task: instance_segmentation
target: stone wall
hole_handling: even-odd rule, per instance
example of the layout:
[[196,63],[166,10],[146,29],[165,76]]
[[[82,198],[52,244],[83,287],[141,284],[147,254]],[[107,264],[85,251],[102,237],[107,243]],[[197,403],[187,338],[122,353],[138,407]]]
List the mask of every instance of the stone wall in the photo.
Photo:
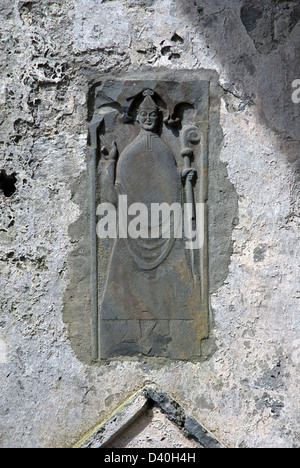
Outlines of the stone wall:
[[[300,78],[299,63],[299,1],[243,0],[139,0],[2,0],[0,7],[0,105],[0,210],[0,289],[1,293],[0,338],[1,418],[0,447],[70,447],[145,384],[153,383],[181,404],[227,447],[299,447],[299,414],[298,401],[300,354],[299,279],[299,105],[292,101],[293,81]],[[115,361],[104,365],[92,365],[81,360],[69,337],[80,333],[77,322],[62,320],[66,291],[70,286],[70,255],[79,243],[71,228],[81,215],[78,188],[87,171],[87,106],[89,89],[99,76],[131,73],[137,76],[148,71],[208,70],[218,75],[220,100],[219,119],[223,134],[210,147],[221,148],[218,156],[237,195],[238,211],[230,233],[231,264],[211,290],[211,338],[208,359],[200,363],[136,359]],[[73,258],[73,268],[78,269],[77,284],[89,274],[89,259]],[[224,261],[220,250],[220,269],[224,272]]]

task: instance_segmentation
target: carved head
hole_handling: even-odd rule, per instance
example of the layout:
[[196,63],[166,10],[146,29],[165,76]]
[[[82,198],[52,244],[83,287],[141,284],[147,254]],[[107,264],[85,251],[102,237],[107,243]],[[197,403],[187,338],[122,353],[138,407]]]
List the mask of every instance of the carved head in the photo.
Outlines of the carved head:
[[146,90],[143,94],[145,97],[139,108],[136,120],[144,130],[149,131],[155,131],[157,127],[159,116],[159,111],[158,107],[152,98],[154,91],[150,90]]

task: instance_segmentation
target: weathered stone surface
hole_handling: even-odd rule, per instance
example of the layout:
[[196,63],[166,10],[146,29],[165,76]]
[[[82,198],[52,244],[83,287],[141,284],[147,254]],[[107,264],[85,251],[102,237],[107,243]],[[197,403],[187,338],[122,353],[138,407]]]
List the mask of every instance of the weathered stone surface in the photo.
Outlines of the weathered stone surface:
[[226,448],[197,421],[188,415],[184,409],[175,401],[167,395],[150,387],[146,387],[130,398],[99,426],[95,428],[76,444],[75,448],[89,449],[106,448],[184,448]]
[[[228,447],[299,447],[299,328],[299,106],[292,101],[292,82],[299,77],[299,28],[297,2],[268,0],[264,2],[191,0],[115,1],[107,2],[55,0],[13,2],[4,0],[0,7],[1,41],[0,50],[0,169],[16,176],[16,191],[11,198],[0,193],[0,281],[1,311],[0,315],[1,447],[71,447],[89,428],[94,427],[147,382],[154,382],[183,406]],[[201,363],[150,361],[143,359],[119,360],[102,367],[90,366],[91,344],[89,309],[89,286],[86,282],[88,252],[81,248],[81,237],[89,234],[89,220],[83,217],[82,185],[88,187],[86,148],[88,131],[87,101],[89,90],[102,74],[134,73],[138,70],[146,76],[149,69],[159,75],[164,67],[171,78],[185,70],[211,70],[219,76],[211,104],[214,111],[211,126],[217,129],[216,137],[210,140],[210,154],[217,155],[210,167],[212,182],[209,197],[216,201],[210,208],[210,222],[224,234],[212,240],[210,258],[212,339],[206,343],[207,360]],[[84,26],[93,27],[92,10],[101,20],[98,30],[83,31]],[[114,7],[112,15],[113,29],[104,27],[109,6]],[[254,20],[244,8],[257,8],[263,16]],[[78,289],[81,293],[81,303],[77,298]],[[226,189],[219,183],[225,180]]]
[[[95,244],[91,259],[95,266],[92,271],[95,290],[92,295],[100,297],[95,312],[97,326],[93,331],[99,344],[99,358],[104,359],[113,357],[142,355],[180,359],[199,359],[201,355],[201,340],[208,337],[208,297],[207,220],[206,213],[208,161],[209,81],[189,81],[187,72],[185,82],[165,81],[105,81],[95,87],[92,103],[94,115],[90,125],[91,185],[94,189],[94,195],[91,199],[91,217],[94,221],[91,232],[91,242]],[[101,206],[113,208],[115,230],[108,253],[104,252],[107,245],[107,215],[99,220],[94,219],[93,212],[104,215]],[[165,228],[169,233],[164,234],[159,217],[155,221],[153,210],[157,205],[163,214]],[[193,249],[187,250],[189,224],[191,229],[197,230],[197,239],[191,242]],[[186,207],[189,202],[196,216],[187,219]],[[101,278],[107,269],[107,278],[103,289]],[[141,221],[141,203],[146,214]],[[133,223],[137,223],[133,235],[130,229]],[[108,266],[101,261],[109,256]],[[129,211],[138,204],[139,209],[134,208],[135,214]],[[97,164],[97,152],[101,160]],[[158,232],[153,234],[154,226]],[[174,213],[175,206],[180,208]]]
[[[228,179],[225,166],[219,159],[220,128],[218,118],[220,93],[215,73],[185,71],[169,73],[166,69],[154,73],[149,70],[138,75],[134,73],[114,78],[100,76],[90,92],[89,111],[89,179],[83,178],[74,188],[82,214],[68,232],[78,244],[69,257],[70,280],[65,298],[64,319],[69,325],[69,333],[77,356],[87,362],[100,359],[140,355],[192,360],[205,359],[207,352],[200,348],[204,338],[208,338],[211,318],[209,314],[209,292],[226,278],[231,252],[231,233],[237,218],[237,198],[234,188]],[[123,176],[127,198],[126,209],[137,201],[145,201],[145,195],[149,198],[146,205],[150,209],[150,200],[174,202],[166,197],[166,187],[174,177],[163,163],[164,152],[176,163],[177,189],[185,202],[185,191],[177,171],[184,169],[184,160],[181,155],[184,135],[194,135],[195,131],[202,143],[191,145],[194,149],[193,165],[198,177],[193,189],[195,202],[204,204],[204,245],[194,253],[185,249],[183,239],[166,249],[166,255],[156,264],[162,268],[144,267],[141,258],[129,253],[136,251],[135,240],[97,239],[99,217],[95,216],[100,203],[114,203],[119,213],[118,199],[115,187]],[[142,101],[138,94],[151,86],[158,91],[157,99],[161,104],[165,122],[160,121],[159,136],[155,141],[157,158],[150,176],[148,166],[142,167],[142,148],[136,151],[137,160],[130,168],[128,150],[134,142],[143,142],[139,127],[134,121],[137,109],[135,102]],[[77,269],[78,255],[86,266],[89,258],[92,274],[92,286],[86,269]],[[111,160],[109,154],[113,141],[117,142],[116,158],[118,162]],[[162,169],[166,175],[164,182],[151,189],[150,181],[163,180]],[[92,315],[92,330],[86,319]],[[213,348],[213,336],[208,345]],[[159,192],[163,198],[157,199]],[[80,306],[73,310],[76,303]]]
[[185,434],[162,413],[159,408],[155,406],[150,408],[130,427],[114,441],[112,445],[111,445],[106,448],[124,448],[128,449],[132,448],[155,449],[153,448],[194,449],[204,448],[200,444],[191,438],[187,438]]
[[90,448],[88,449],[104,448],[113,443],[115,439],[122,435],[126,430],[126,429],[132,425],[146,412],[149,407],[149,402],[143,392],[140,392],[136,395],[135,395],[113,413],[112,416],[99,427],[93,430],[91,435],[87,435],[85,440],[78,443],[75,447],[82,448]]

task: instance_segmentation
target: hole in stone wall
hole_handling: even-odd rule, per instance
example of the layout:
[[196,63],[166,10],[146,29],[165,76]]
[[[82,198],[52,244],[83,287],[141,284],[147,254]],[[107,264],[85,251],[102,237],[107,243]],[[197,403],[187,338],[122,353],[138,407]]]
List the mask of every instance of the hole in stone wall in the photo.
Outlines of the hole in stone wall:
[[184,39],[179,35],[180,34],[174,33],[171,39],[171,41],[179,43],[182,43],[180,44],[184,43]]
[[15,174],[7,175],[6,171],[4,170],[0,170],[0,191],[2,191],[6,197],[10,197],[14,194],[16,190],[16,186],[15,185],[17,181]]
[[173,53],[169,56],[169,60],[176,59],[180,59],[181,57],[182,56],[178,53]]
[[161,51],[162,55],[164,56],[168,55],[171,51],[171,46],[166,46],[162,48]]

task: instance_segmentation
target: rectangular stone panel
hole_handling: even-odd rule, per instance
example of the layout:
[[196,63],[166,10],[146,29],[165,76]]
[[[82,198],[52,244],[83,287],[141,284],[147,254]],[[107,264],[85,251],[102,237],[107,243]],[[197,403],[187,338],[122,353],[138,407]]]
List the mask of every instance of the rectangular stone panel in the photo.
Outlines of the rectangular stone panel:
[[168,81],[107,79],[93,87],[90,110],[89,143],[90,204],[92,258],[92,335],[94,360],[142,355],[196,361],[201,355],[201,340],[208,337],[207,223],[206,215],[208,148],[209,98],[210,85],[208,81]]

